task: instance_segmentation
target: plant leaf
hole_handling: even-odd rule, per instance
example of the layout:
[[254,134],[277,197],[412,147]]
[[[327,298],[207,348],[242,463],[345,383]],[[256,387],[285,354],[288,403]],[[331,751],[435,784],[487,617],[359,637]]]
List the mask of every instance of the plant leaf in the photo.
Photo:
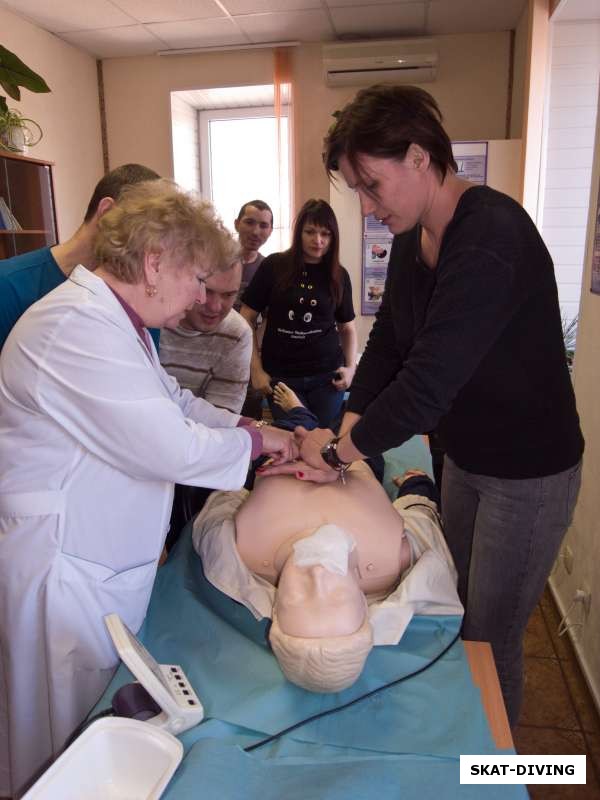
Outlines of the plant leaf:
[[18,86],[8,80],[4,73],[5,71],[0,67],[0,84],[6,92],[10,97],[16,100],[21,100],[20,91]]
[[5,114],[8,110],[8,105],[7,107],[6,99],[2,96],[0,96],[0,114]]
[[13,53],[0,45],[0,67],[7,71],[12,84],[18,86],[22,86],[33,92],[42,93],[51,91],[42,77],[28,67]]

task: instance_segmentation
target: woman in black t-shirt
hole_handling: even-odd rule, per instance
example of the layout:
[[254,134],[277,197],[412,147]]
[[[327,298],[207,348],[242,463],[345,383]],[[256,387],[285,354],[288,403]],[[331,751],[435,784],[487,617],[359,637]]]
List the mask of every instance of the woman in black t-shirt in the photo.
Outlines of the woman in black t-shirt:
[[253,328],[258,314],[268,309],[265,333],[260,354],[255,335],[251,369],[252,384],[268,398],[275,421],[286,415],[272,400],[272,386],[280,380],[292,388],[304,405],[318,417],[320,426],[330,427],[340,415],[345,390],[349,387],[354,374],[356,361],[356,336],[350,277],[339,261],[339,233],[336,217],[331,207],[323,200],[311,199],[304,204],[295,221],[291,248],[285,252],[273,254],[264,259],[243,295],[241,313]]

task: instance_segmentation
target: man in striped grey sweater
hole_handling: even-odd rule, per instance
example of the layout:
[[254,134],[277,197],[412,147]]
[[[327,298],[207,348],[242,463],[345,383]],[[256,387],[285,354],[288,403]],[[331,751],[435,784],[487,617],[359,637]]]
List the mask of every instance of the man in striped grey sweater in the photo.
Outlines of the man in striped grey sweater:
[[196,396],[204,398],[215,406],[239,413],[245,400],[252,348],[252,333],[248,323],[232,308],[241,284],[242,266],[238,261],[226,272],[216,272],[206,280],[206,301],[203,305],[197,304],[190,310],[177,328],[161,330],[159,359],[167,372],[175,377],[182,387],[190,389]]

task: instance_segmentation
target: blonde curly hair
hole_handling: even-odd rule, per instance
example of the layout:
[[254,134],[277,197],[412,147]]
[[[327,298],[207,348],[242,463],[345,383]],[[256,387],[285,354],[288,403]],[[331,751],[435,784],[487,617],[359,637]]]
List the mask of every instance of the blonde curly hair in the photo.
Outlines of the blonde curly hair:
[[361,627],[352,634],[341,636],[317,638],[300,637],[287,634],[281,629],[274,607],[269,635],[270,645],[284,675],[291,682],[309,691],[321,693],[339,692],[349,687],[359,678],[367,658],[373,646],[373,635],[370,623],[366,614]]
[[123,283],[136,284],[143,280],[144,256],[149,253],[157,254],[177,268],[190,267],[199,262],[214,270],[228,270],[239,258],[239,247],[216,214],[212,204],[183,191],[173,182],[162,179],[142,182],[125,188],[119,198],[118,203],[99,219],[95,248],[96,261]]

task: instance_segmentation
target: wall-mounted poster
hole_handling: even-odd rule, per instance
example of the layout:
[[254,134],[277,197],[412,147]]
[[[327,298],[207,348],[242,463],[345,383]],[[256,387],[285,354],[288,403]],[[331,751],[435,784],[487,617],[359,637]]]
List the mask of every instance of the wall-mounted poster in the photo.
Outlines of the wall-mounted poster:
[[[362,279],[361,310],[362,315],[372,315],[377,312],[383,295],[393,237],[386,226],[382,224],[373,216],[364,217],[363,228]],[[487,175],[488,142],[484,141],[462,142],[452,142],[453,153],[458,167],[458,175],[476,184],[485,184]]]
[[600,187],[599,192],[596,214],[596,220],[593,244],[592,259],[591,291],[600,295]]
[[380,305],[383,294],[393,236],[386,226],[382,224],[372,216],[364,218],[363,229],[363,255],[361,313],[365,315],[375,314]]
[[488,146],[487,141],[460,141],[452,143],[453,154],[458,166],[457,175],[473,183],[485,185],[487,177],[487,168]]

